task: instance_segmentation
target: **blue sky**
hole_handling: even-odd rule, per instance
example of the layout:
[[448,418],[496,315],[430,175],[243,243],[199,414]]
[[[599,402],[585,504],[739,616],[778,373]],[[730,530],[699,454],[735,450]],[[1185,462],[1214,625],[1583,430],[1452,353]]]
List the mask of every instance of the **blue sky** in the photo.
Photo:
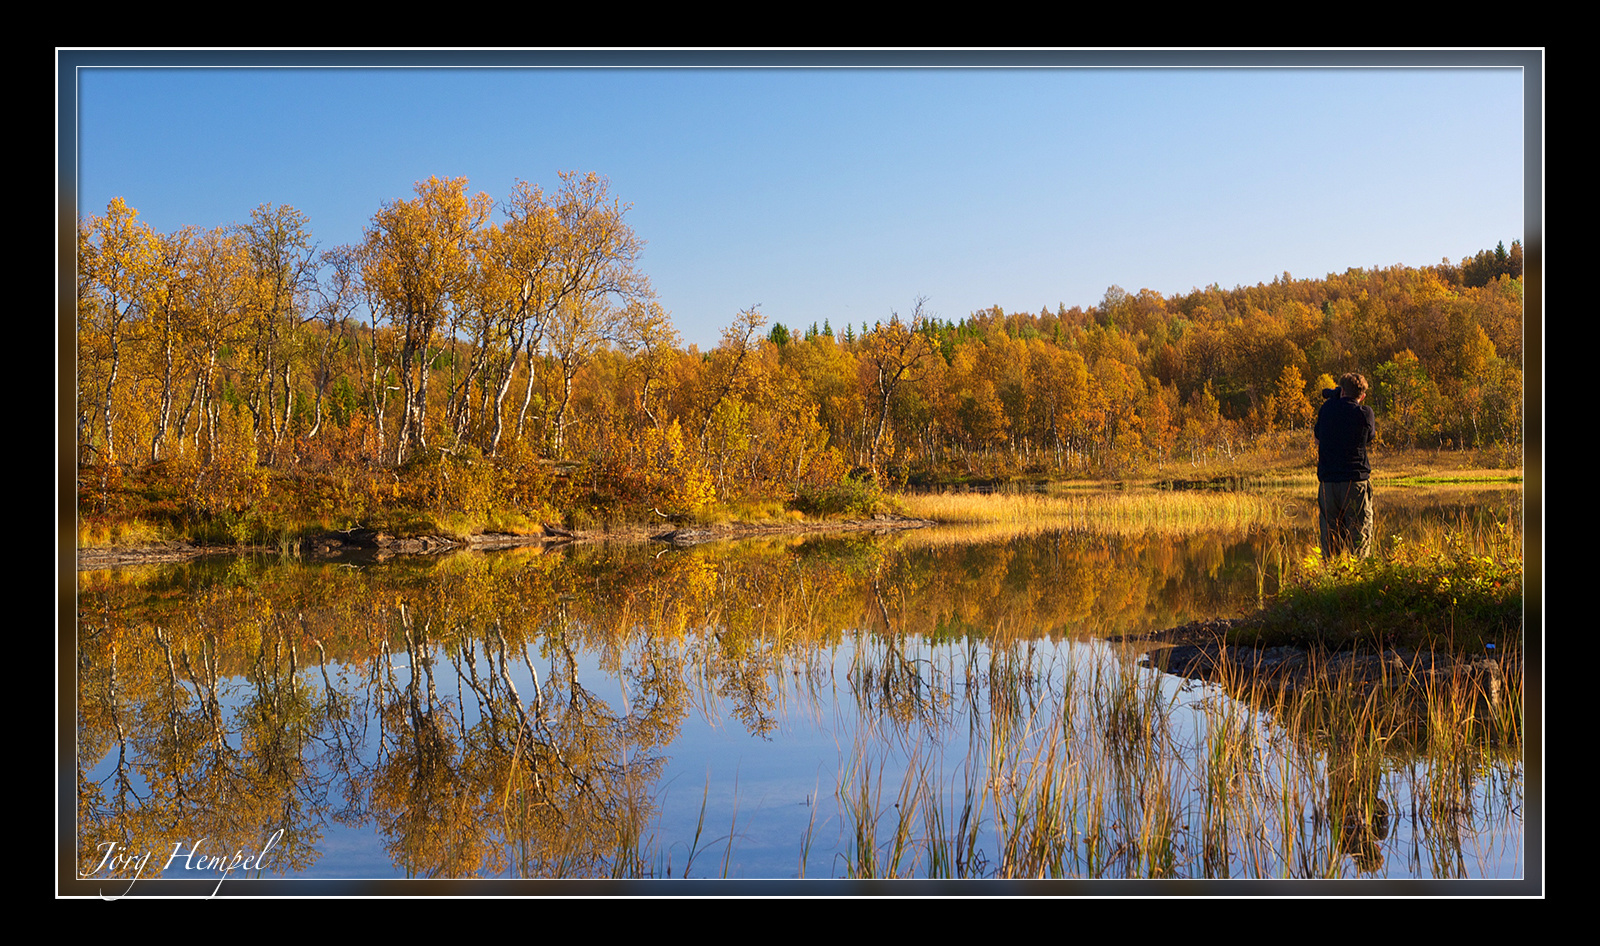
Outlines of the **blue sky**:
[[1226,287],[1376,265],[1433,263],[1524,237],[1523,73],[1505,68],[1140,68],[1138,58],[1111,68],[998,68],[492,68],[469,56],[464,68],[243,68],[222,54],[211,68],[84,68],[78,75],[76,184],[80,211],[95,214],[120,195],[158,230],[242,222],[260,203],[289,204],[307,214],[322,246],[355,242],[383,201],[407,198],[421,178],[467,176],[473,189],[504,199],[518,177],[552,188],[561,169],[605,174],[647,247],[641,265],[688,343],[712,345],[738,310],[758,302],[769,319],[795,326],[872,322],[909,309],[919,295],[939,317],[957,319],[995,303],[1009,310],[1096,304],[1110,285],[1175,294],[1215,282]]

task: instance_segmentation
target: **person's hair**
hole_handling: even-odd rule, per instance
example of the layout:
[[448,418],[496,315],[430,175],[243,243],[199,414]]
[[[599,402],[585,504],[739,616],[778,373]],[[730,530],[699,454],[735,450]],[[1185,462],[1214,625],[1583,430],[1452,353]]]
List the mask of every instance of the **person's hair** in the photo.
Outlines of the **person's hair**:
[[1357,399],[1369,392],[1369,385],[1367,380],[1362,374],[1355,372],[1350,372],[1342,375],[1338,382],[1344,396],[1351,399]]

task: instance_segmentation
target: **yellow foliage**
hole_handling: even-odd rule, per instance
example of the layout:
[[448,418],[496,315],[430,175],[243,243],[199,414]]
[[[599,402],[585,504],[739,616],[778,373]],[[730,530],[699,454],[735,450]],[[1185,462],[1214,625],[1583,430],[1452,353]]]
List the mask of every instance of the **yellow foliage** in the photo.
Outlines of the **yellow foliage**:
[[677,511],[696,512],[710,505],[715,500],[715,492],[710,474],[686,448],[678,421],[674,420],[666,429],[646,428],[640,438],[639,446],[648,496],[659,499],[660,504]]

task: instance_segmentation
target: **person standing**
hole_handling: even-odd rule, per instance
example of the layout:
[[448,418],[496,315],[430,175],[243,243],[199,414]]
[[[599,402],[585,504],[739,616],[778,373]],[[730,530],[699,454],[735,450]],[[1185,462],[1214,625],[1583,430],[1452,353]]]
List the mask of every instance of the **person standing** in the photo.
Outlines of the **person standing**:
[[1318,461],[1320,537],[1321,549],[1325,560],[1339,554],[1350,553],[1362,558],[1370,554],[1374,519],[1370,481],[1371,469],[1368,450],[1377,435],[1373,411],[1363,403],[1370,388],[1364,375],[1351,371],[1339,378],[1339,387],[1322,391],[1324,400],[1313,430],[1319,449]]

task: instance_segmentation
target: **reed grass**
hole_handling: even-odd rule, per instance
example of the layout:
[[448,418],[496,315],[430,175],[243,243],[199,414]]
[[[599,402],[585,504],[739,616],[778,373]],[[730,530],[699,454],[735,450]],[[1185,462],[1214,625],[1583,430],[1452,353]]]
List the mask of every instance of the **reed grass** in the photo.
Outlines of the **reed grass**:
[[[1484,687],[1461,675],[1418,689],[1404,671],[1374,684],[1323,664],[1311,685],[1292,688],[1237,665],[1195,698],[1177,699],[1158,674],[1111,656],[1075,672],[966,675],[965,680],[1047,692],[990,694],[984,704],[1030,709],[1007,720],[997,714],[970,731],[965,757],[949,779],[940,740],[925,734],[897,764],[876,738],[859,738],[837,792],[850,845],[838,862],[848,877],[1180,877],[1327,878],[1386,875],[1399,847],[1391,838],[1406,804],[1418,807],[1410,848],[1428,844],[1443,876],[1459,875],[1476,828],[1468,823],[1491,807],[1478,797],[1495,755],[1520,746],[1520,727],[1508,708],[1517,686],[1508,680],[1496,710]],[[1491,830],[1509,830],[1511,804]]]
[[80,518],[77,525],[78,548],[132,547],[160,545],[178,538],[172,531],[136,518],[123,521],[109,521]]
[[[710,791],[710,780],[708,776],[693,836],[689,843],[685,860],[679,877],[689,878],[693,872],[696,859],[707,851],[702,842],[705,833]],[[725,879],[730,873],[735,842],[738,836],[738,810],[737,806],[738,790],[736,777],[734,787],[735,806],[730,816],[730,825],[727,835],[707,840],[706,844],[722,844],[721,877]],[[672,876],[672,868],[669,860],[665,875]]]
[[946,524],[995,525],[1045,529],[1091,529],[1110,533],[1151,532],[1186,533],[1203,529],[1234,528],[1282,522],[1287,511],[1280,501],[1268,495],[1244,492],[1148,490],[1085,493],[967,493],[913,494],[900,497],[907,515]]
[[917,876],[918,846],[913,842],[914,824],[930,793],[926,771],[914,756],[889,811],[883,808],[884,763],[874,760],[872,750],[858,740],[858,753],[843,776],[837,793],[848,828],[846,849],[841,852],[847,877],[858,879],[893,878]]

